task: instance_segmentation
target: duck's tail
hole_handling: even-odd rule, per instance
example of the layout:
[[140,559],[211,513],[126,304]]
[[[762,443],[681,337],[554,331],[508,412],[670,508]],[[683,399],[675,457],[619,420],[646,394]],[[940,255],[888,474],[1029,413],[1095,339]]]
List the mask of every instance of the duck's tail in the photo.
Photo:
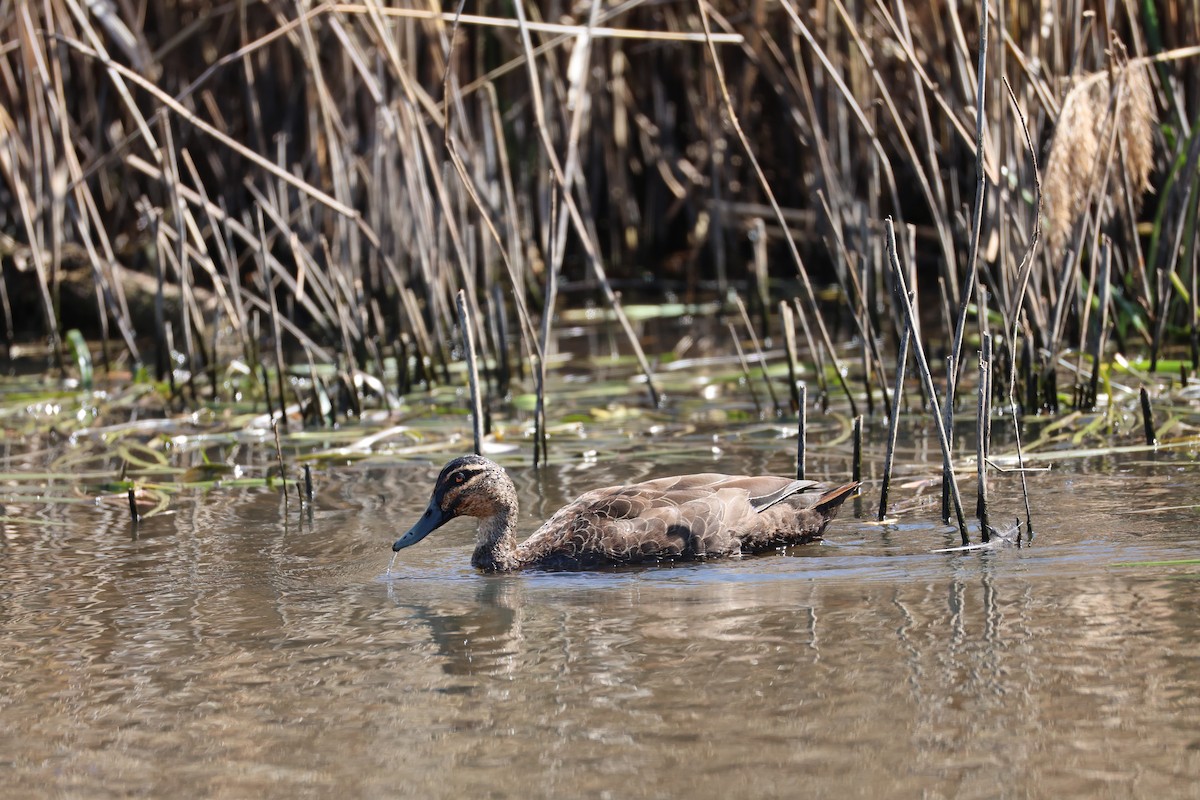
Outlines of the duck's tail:
[[853,482],[827,491],[813,504],[812,509],[831,519],[842,503],[862,485],[858,482]]

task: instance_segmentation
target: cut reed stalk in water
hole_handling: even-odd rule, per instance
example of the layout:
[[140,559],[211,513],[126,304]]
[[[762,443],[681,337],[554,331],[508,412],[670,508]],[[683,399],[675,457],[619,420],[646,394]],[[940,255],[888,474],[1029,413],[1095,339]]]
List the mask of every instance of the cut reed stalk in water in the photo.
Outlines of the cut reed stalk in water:
[[257,214],[256,219],[260,245],[259,273],[263,291],[269,301],[271,336],[275,353],[277,386],[280,412],[279,416],[286,432],[288,427],[286,410],[287,402],[284,390],[283,375],[285,368],[280,331],[278,304],[271,277],[267,265],[267,258],[269,251],[261,205],[256,207]]
[[1145,442],[1147,446],[1156,446],[1157,442],[1153,418],[1153,414],[1148,391],[1145,386],[1141,386],[1139,392]]
[[[1011,317],[1008,321],[1006,346],[1010,355],[1007,393],[1020,474],[1022,494],[1026,515],[1026,535],[1029,542],[1033,537],[1031,507],[1024,465],[1021,434],[1021,416],[1016,399],[1016,338],[1037,248],[1041,235],[1041,220],[1043,204],[1043,193],[1036,151],[1025,117],[1006,77],[1002,76],[1002,81],[1008,93],[1010,101],[1019,120],[1031,160],[1035,195],[1035,209],[1032,234],[1020,265],[1015,298],[1010,307]],[[1027,387],[1032,385],[1032,370],[1033,350],[1027,336],[1022,343],[1027,370]],[[1031,403],[1026,410],[1033,414],[1034,408]],[[1016,542],[1020,542],[1019,530]]]
[[979,520],[983,542],[989,541],[988,494],[987,466],[988,450],[988,431],[991,409],[990,401],[991,361],[991,334],[984,334],[982,348],[979,352],[979,386],[977,410],[976,441],[977,497],[976,515]]
[[134,526],[138,525],[141,520],[141,516],[137,506],[135,489],[131,487],[128,489],[127,496],[131,521]]
[[[946,359],[947,385],[948,383],[947,397],[943,410],[942,424],[945,434],[949,441],[953,443],[954,409],[953,396],[955,392],[953,385],[957,382],[954,377],[956,370],[956,362],[954,356],[950,355]],[[952,465],[949,461],[944,461],[941,491],[941,513],[943,522],[949,523],[951,518],[951,507],[950,488]]]
[[282,492],[285,503],[285,512],[288,506],[288,484],[279,431],[279,418],[273,417],[271,421],[276,456],[282,488]]
[[807,386],[803,383],[799,388],[799,405],[797,425],[797,443],[796,476],[797,480],[804,480],[806,471],[806,445],[807,423]]
[[1093,332],[1090,351],[1092,365],[1088,392],[1084,404],[1087,408],[1094,409],[1097,405],[1102,356],[1105,348],[1110,290],[1112,252],[1111,251],[1111,240],[1106,236],[1102,236],[1101,272],[1099,279],[1099,311],[1096,327]]
[[889,420],[887,441],[881,486],[880,504],[877,518],[880,522],[885,519],[897,438],[907,359],[912,333],[912,328],[905,324],[898,349],[894,392]]
[[854,418],[852,432],[852,481],[857,483],[861,481],[862,475],[862,454],[863,432],[863,416],[859,415]]
[[[940,424],[942,418],[926,356],[921,342],[917,340],[913,344],[918,370],[927,389],[931,410],[943,457],[944,472],[947,476],[956,517],[963,547],[970,543],[956,479],[952,467],[952,455],[946,429]],[[910,328],[915,325],[916,314],[911,304],[902,267],[898,259],[894,226],[890,217],[885,219],[887,251],[894,278],[898,287],[906,322]]]
[[314,498],[314,489],[312,475],[311,465],[305,463],[303,472],[304,474],[304,495],[308,502],[311,504]]

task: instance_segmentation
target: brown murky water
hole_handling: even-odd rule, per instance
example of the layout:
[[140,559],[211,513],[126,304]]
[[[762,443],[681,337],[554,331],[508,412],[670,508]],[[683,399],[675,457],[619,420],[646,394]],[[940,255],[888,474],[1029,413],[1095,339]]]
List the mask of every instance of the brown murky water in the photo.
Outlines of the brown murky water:
[[[930,553],[957,542],[924,508],[885,528],[868,523],[878,494],[848,504],[825,544],[744,560],[581,574],[481,575],[468,566],[472,526],[461,520],[401,555],[389,576],[390,543],[422,510],[437,466],[334,467],[318,473],[318,502],[310,517],[269,490],[224,490],[178,496],[172,513],[146,520],[134,531],[121,506],[51,505],[37,512],[38,526],[6,518],[0,548],[0,733],[1,795],[101,797],[494,796],[565,797],[1196,795],[1200,762],[1200,564],[1138,564],[1196,557],[1197,508],[1133,515],[1136,504],[1185,505],[1197,495],[1196,469],[1187,453],[1161,453],[1146,461],[1078,462],[1032,476],[1039,534],[1032,547],[973,553]],[[527,527],[587,487],[680,471],[790,471],[787,442],[771,449],[745,443],[662,466],[631,452],[623,461],[554,466],[542,473],[515,467]],[[1015,497],[1005,488],[997,506],[1016,511]]]

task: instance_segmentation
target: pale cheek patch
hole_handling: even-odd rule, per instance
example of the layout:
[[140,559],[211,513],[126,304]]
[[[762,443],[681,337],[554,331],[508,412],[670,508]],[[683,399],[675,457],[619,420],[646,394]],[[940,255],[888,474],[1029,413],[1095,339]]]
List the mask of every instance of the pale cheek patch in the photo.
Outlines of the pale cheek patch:
[[461,515],[484,515],[489,511],[487,499],[477,496],[468,496],[463,498],[461,503],[457,509],[457,513]]

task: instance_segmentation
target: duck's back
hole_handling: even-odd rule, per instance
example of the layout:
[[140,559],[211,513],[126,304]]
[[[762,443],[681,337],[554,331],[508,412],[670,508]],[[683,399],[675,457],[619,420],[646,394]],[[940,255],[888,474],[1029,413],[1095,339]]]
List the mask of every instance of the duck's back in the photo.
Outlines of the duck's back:
[[[561,509],[517,549],[522,561],[529,565],[574,568],[658,560],[683,560],[754,552],[817,539],[853,485],[823,494],[821,484],[772,476],[734,476],[706,473],[659,479],[633,485],[592,490]],[[824,496],[837,494],[836,498],[823,503]]]

